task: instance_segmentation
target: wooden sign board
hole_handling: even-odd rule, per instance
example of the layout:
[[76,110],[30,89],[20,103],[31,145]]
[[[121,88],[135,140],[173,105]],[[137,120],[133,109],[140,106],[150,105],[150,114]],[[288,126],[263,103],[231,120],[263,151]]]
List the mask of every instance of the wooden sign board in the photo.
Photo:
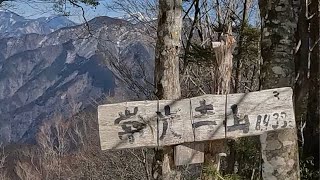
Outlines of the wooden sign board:
[[[279,89],[274,89],[244,94],[233,94],[227,95],[227,104],[220,104],[220,112],[224,107],[227,111],[227,114],[223,114],[220,118],[221,123],[225,115],[227,116],[227,128],[223,124],[221,129],[226,129],[225,138],[235,138],[249,136],[259,135],[267,131],[272,131],[280,129],[291,128],[295,128],[295,123],[291,88],[277,88]],[[200,159],[204,159],[204,147],[198,145],[197,148],[190,148],[189,143],[175,146],[175,164],[178,165],[201,163]],[[209,139],[211,140],[220,138],[210,138],[208,137],[203,140]],[[217,133],[213,136],[218,136],[223,133]],[[219,96],[221,100],[224,97]],[[217,96],[215,98],[219,102]],[[210,119],[216,119],[215,117]]]
[[191,103],[191,111],[192,125],[194,136],[195,141],[199,141],[210,140],[225,138],[225,129],[223,123],[225,119],[225,111],[226,95],[204,95],[190,99]]
[[[98,116],[100,141],[102,150],[143,147],[147,147],[168,146],[192,142],[228,138],[235,138],[262,134],[263,132],[295,127],[291,88],[279,88],[244,94],[216,95],[207,95],[176,101],[167,100],[153,101],[141,101],[102,105],[98,107]],[[186,151],[187,150],[193,151],[200,148],[180,147],[177,146],[176,150]],[[178,165],[184,162],[177,160]],[[185,154],[195,154],[193,153],[182,153]],[[226,128],[224,123],[226,119]]]
[[102,105],[98,107],[98,115],[99,131],[101,148],[102,150],[111,149],[134,148],[137,147],[152,147],[157,146],[157,113],[158,103],[154,101],[137,101],[135,102],[130,102],[114,104]]
[[158,138],[158,146],[165,146],[179,144],[186,142],[194,142],[194,136],[192,132],[192,127],[190,115],[190,102],[189,98],[184,100],[177,101],[167,100],[160,100],[159,102],[158,121],[158,127],[159,131]]
[[[225,138],[225,129],[224,122],[225,118],[226,96],[216,95],[205,95],[196,97],[190,99],[191,107],[191,112],[192,126],[194,138],[194,141],[203,141],[208,140],[221,139]],[[179,145],[175,146],[175,158],[174,156],[175,165],[179,166],[180,165],[193,164],[200,163],[204,162],[204,143],[185,143],[187,144]]]
[[227,117],[226,138],[235,138],[247,136],[261,135],[263,133],[267,131],[272,131],[280,129],[291,128],[295,128],[295,120],[294,116],[292,96],[292,92],[291,88],[279,88],[277,89],[265,90],[257,92],[253,92],[245,94],[229,94],[227,100]]

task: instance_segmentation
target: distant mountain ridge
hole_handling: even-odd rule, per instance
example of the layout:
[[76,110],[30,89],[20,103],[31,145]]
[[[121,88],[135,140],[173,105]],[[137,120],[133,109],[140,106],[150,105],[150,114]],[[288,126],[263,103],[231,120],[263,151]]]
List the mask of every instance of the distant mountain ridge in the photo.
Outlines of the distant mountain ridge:
[[125,15],[119,18],[122,19],[134,24],[142,22],[149,22],[153,21],[157,19],[156,17],[150,17],[140,12],[138,12],[133,14],[127,15]]
[[[149,36],[144,27],[138,24],[132,24],[128,21],[107,17],[98,17],[88,22],[90,34],[86,24],[77,25],[60,28],[50,33],[29,33],[25,30],[18,36],[1,38],[8,32],[0,31],[0,143],[21,142],[27,142],[35,138],[38,128],[43,122],[53,120],[56,115],[66,119],[84,109],[98,99],[106,99],[110,101],[122,101],[145,96],[127,79],[132,78],[144,89],[152,89],[151,85],[144,82],[146,78],[151,83],[153,79],[154,57],[154,39]],[[14,14],[0,20],[7,23],[12,17],[18,21],[21,17]],[[122,71],[127,71],[123,74],[131,77],[123,77]],[[49,27],[50,23],[44,26]]]
[[28,19],[21,16],[13,12],[6,10],[0,10],[0,31],[1,37],[15,37],[27,34],[35,33],[36,34],[48,34],[54,31],[64,27],[68,27],[76,25],[77,24],[63,16],[41,17],[42,18],[32,19]]

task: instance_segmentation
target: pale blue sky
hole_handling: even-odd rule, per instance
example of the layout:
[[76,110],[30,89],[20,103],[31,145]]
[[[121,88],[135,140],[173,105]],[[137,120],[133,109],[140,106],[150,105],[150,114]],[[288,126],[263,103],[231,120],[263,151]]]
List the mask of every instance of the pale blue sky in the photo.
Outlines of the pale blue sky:
[[[56,15],[58,14],[53,8],[53,4],[51,3],[44,3],[45,0],[17,0],[18,3],[14,3],[14,1],[10,2],[13,6],[7,6],[5,7],[14,12],[27,18],[33,19],[34,18],[44,17]],[[88,6],[82,4],[85,10],[85,15],[87,19],[88,20],[89,20],[97,16],[103,16],[116,17],[123,16],[124,14],[108,10],[108,8],[106,8],[106,4],[116,0],[99,0],[100,4],[96,7]],[[68,18],[77,23],[83,23],[84,21],[81,9],[72,6],[68,6],[66,11],[70,11],[71,15]],[[249,22],[253,23],[260,19],[258,17],[256,14],[258,13],[257,6],[256,4],[255,7],[252,12],[254,13],[250,15]],[[257,0],[253,0],[255,5]]]
[[[24,17],[32,19],[40,17],[44,17],[48,16],[57,15],[57,12],[54,11],[52,7],[53,7],[53,3],[46,3],[39,1],[38,1],[31,3],[27,0],[23,1],[19,1],[18,3],[10,3],[13,5],[8,7],[8,9]],[[85,13],[87,20],[89,20],[97,16],[108,16],[113,17],[122,16],[122,14],[110,11],[105,7],[106,3],[110,2],[112,0],[101,0],[99,5],[96,7],[89,6],[83,5],[85,9]],[[67,10],[68,12],[69,10],[71,14],[68,18],[75,22],[78,23],[84,22],[84,21],[82,17],[82,12],[80,8],[78,8],[70,6]]]

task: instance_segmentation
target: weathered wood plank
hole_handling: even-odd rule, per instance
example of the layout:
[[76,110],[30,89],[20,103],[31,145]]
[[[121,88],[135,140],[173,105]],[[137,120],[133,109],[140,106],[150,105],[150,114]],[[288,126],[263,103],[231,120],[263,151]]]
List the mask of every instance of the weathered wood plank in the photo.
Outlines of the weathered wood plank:
[[[225,106],[226,96],[208,95],[202,95],[204,96],[195,97],[190,99],[191,105],[191,114],[193,133],[195,141],[211,140],[216,139],[220,139],[225,137],[225,128],[223,122],[225,118]],[[178,165],[202,163],[204,162],[204,147],[202,143],[194,143],[190,144],[185,144],[179,145],[175,147],[175,164]]]
[[195,137],[195,141],[200,141],[209,140],[220,139],[225,137],[225,128],[223,123],[225,119],[225,109],[226,95],[204,95],[197,97],[191,98],[191,112],[193,129]]
[[184,143],[185,142],[194,142],[194,137],[192,131],[192,126],[190,116],[190,102],[191,101],[188,99],[176,101],[168,100],[159,100],[158,125],[158,138],[159,146],[165,146]]
[[[193,128],[193,132],[195,137],[195,141],[200,141],[218,139],[225,138],[225,128],[223,122],[225,118],[225,106],[226,96],[220,95],[202,95],[204,96],[195,97],[190,99],[191,103],[191,116]],[[191,144],[185,144],[179,145],[175,147],[175,165],[180,165],[202,163],[204,162],[204,143],[193,143]]]
[[234,138],[248,136],[259,135],[267,131],[272,131],[280,129],[289,128],[295,128],[295,121],[293,108],[292,95],[292,88],[279,88],[277,89],[273,89],[256,92],[253,92],[245,94],[229,94],[227,101],[227,138]]
[[[226,102],[226,95],[206,95],[189,99],[174,101],[167,100],[159,101],[141,101],[113,104],[99,106],[98,111],[98,115],[100,139],[102,149],[117,149],[124,148],[145,147],[166,146],[188,142],[201,141],[228,138],[234,138],[246,136],[259,135],[263,132],[295,127],[292,97],[292,88],[278,88],[274,89],[244,94],[229,94]],[[223,123],[227,115],[227,127],[225,127]],[[178,151],[180,149],[184,151],[182,147],[177,147]],[[227,108],[227,112],[225,114],[225,108]],[[226,134],[225,129],[228,129]]]
[[195,142],[191,143],[185,143],[182,145],[175,146],[174,157],[175,165],[177,166],[191,164],[203,163],[204,161],[204,143],[200,142]]
[[157,146],[157,113],[158,101],[137,101],[135,102],[130,102],[114,104],[102,105],[98,107],[98,115],[99,129],[101,148],[102,150],[111,149],[131,148],[140,147],[148,147]]

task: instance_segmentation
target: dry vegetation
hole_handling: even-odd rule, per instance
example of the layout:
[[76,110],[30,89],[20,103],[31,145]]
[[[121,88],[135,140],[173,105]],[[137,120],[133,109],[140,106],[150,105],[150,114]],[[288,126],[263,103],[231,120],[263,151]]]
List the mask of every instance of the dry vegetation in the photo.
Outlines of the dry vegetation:
[[52,123],[46,122],[40,128],[36,140],[36,145],[11,145],[1,151],[0,156],[0,163],[1,179],[21,179],[25,180],[50,179],[150,179],[150,166],[153,156],[151,150],[145,149],[134,149],[117,151],[103,152],[100,149],[98,133],[97,119],[94,111],[79,114],[70,120],[67,121],[57,117]]

